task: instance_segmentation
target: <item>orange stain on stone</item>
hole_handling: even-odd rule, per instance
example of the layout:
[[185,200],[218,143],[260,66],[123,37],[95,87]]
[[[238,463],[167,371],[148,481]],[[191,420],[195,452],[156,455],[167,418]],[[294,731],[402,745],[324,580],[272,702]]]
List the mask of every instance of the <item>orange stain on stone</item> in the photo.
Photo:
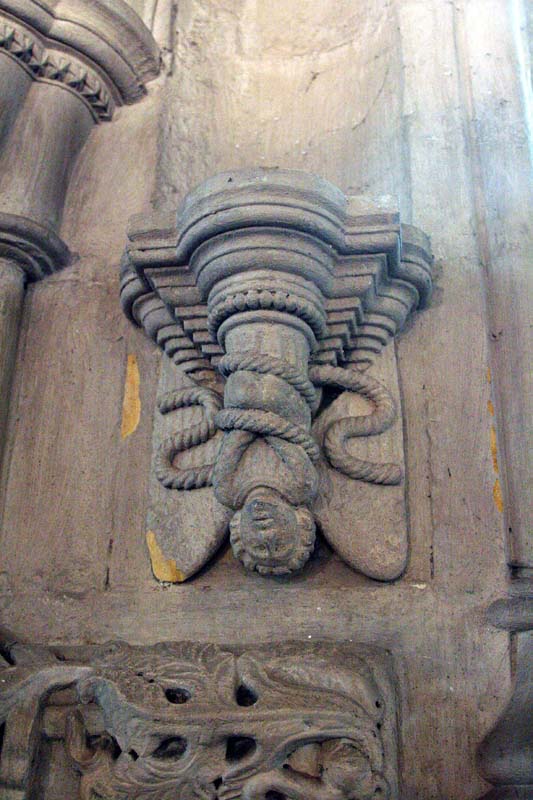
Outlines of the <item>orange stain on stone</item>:
[[137,429],[140,419],[141,408],[140,393],[140,375],[136,355],[134,354],[129,354],[127,360],[122,412],[121,438],[124,439],[131,435]]
[[490,445],[493,467],[495,473],[498,474],[499,472],[498,456],[497,447],[497,438],[495,426],[491,424],[490,433]]
[[[490,448],[494,473],[498,476],[499,472],[497,441],[497,435],[495,425],[491,423],[490,432]],[[504,509],[503,498],[499,477],[496,477],[493,487],[493,500],[498,511],[502,513]],[[487,409],[489,414],[493,417],[495,412],[493,402],[489,399],[487,403]],[[487,370],[487,381],[491,385],[491,372],[490,367]]]
[[502,513],[504,509],[502,492],[500,482],[498,478],[496,478],[493,488],[493,494],[494,502],[498,511]]
[[149,530],[146,534],[146,539],[151,561],[152,570],[156,579],[162,582],[182,583],[186,578],[185,574],[177,568],[175,560],[170,558],[166,558],[158,543],[154,532]]
[[[492,467],[496,475],[500,472],[500,467],[498,463],[498,440],[495,427],[493,423],[490,427],[490,453],[492,457]],[[501,514],[503,511],[503,497],[500,479],[496,477],[492,491],[492,496],[494,500],[494,504]],[[494,415],[494,404],[491,400],[487,400],[487,410],[492,418]],[[490,370],[490,366],[487,369],[487,382],[492,383],[492,376]]]

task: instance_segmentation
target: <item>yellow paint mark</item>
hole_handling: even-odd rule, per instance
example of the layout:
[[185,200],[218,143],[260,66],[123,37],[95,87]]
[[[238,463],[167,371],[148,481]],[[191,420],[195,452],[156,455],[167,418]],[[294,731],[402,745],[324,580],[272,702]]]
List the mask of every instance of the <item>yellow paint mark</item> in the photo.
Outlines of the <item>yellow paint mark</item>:
[[[494,473],[498,476],[499,470],[496,427],[492,424],[490,428],[490,448]],[[497,476],[493,486],[493,499],[496,507],[499,512],[502,513],[504,509],[503,498],[500,481]],[[490,415],[493,417],[495,412],[493,402],[489,399],[487,403],[487,409]],[[489,366],[487,370],[487,380],[490,385],[491,383],[491,370]]]
[[157,541],[153,531],[147,531],[146,538],[153,572],[157,580],[164,582],[180,583],[186,580],[184,573],[177,568],[175,560],[165,557]]
[[500,482],[498,478],[496,478],[493,488],[493,496],[495,505],[498,511],[502,513],[504,508],[503,503],[503,499]]
[[497,475],[499,472],[498,456],[497,447],[497,438],[495,426],[491,424],[490,433],[490,446],[494,471]]
[[131,435],[137,428],[140,420],[141,406],[139,390],[140,388],[140,375],[136,355],[134,354],[129,354],[127,360],[126,374],[125,381],[122,414],[121,437],[124,439]]

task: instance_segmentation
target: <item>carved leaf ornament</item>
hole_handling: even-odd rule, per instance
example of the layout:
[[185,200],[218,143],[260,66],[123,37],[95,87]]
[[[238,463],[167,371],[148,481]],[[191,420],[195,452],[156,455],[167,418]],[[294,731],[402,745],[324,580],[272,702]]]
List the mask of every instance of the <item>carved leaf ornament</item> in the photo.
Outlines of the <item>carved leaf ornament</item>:
[[[27,648],[15,653],[15,665],[1,670],[0,723],[5,722],[7,747],[1,763],[0,785],[18,788],[17,797],[26,798],[36,756],[20,736],[29,718],[34,749],[40,735],[63,740],[73,766],[80,777],[79,800],[274,800],[384,800],[390,796],[386,772],[394,769],[394,759],[386,760],[382,726],[391,725],[394,715],[386,717],[385,700],[370,662],[336,645],[282,645],[234,654],[209,644],[179,643],[140,647],[116,644],[92,648],[68,648],[61,651],[59,660],[51,653]],[[12,778],[18,768],[18,783]]]
[[[230,511],[229,529],[233,552],[246,567],[264,575],[285,575],[303,567],[314,547],[316,513],[326,538],[349,564],[375,578],[392,579],[402,572],[407,555],[407,535],[398,544],[391,565],[373,564],[340,540],[332,502],[327,490],[327,470],[386,491],[402,482],[402,465],[390,461],[375,462],[354,452],[352,440],[383,435],[397,421],[397,403],[389,388],[366,371],[387,342],[400,331],[410,313],[428,303],[431,289],[431,256],[426,236],[411,226],[400,225],[396,211],[359,197],[348,197],[318,176],[281,170],[257,170],[216,176],[188,195],[174,219],[139,219],[133,223],[123,264],[121,297],[125,313],[162,348],[182,373],[178,387],[159,398],[159,413],[175,416],[175,429],[159,443],[153,467],[158,481],[169,490],[186,491],[212,487],[216,502]],[[364,398],[370,411],[330,417],[326,410],[333,397]],[[228,529],[223,525],[195,569],[208,559]],[[188,409],[201,408],[201,420],[192,422]],[[195,535],[182,530],[175,536]]]

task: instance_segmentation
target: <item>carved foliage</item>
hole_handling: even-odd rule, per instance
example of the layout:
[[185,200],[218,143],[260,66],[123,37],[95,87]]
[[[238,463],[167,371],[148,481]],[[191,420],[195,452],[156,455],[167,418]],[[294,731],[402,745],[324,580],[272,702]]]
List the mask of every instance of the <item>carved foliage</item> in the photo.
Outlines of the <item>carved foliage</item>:
[[[18,723],[29,693],[40,699],[33,711],[36,721],[42,714],[42,734],[63,739],[80,778],[80,800],[176,800],[238,800],[268,800],[282,796],[288,800],[383,800],[396,792],[392,695],[387,670],[377,651],[362,651],[359,657],[342,645],[280,645],[236,654],[211,645],[181,643],[142,648],[114,645],[103,648],[63,651],[62,662],[40,666],[36,658],[28,668],[22,664],[4,669],[10,689],[0,690],[0,721],[6,720],[6,738]],[[32,752],[16,753],[11,747],[5,759],[26,757],[28,768],[17,786],[24,791],[31,782]],[[70,705],[53,692],[72,685],[77,688]],[[10,764],[1,760],[0,782],[10,774]]]

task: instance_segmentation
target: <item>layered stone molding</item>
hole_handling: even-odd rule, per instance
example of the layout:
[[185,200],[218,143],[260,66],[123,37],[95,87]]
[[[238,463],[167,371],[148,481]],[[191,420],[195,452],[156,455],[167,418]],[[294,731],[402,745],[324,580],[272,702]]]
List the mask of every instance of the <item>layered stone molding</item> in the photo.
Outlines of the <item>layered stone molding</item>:
[[50,781],[72,800],[134,800],[194,800],[264,800],[283,797],[292,800],[382,800],[398,798],[395,702],[391,665],[383,652],[351,644],[278,644],[235,651],[213,645],[185,642],[139,647],[116,644],[90,648],[63,648],[13,647],[0,673],[0,723],[5,726],[0,761],[0,792],[3,800],[22,800],[38,796],[46,800]]
[[[199,419],[177,415],[177,428],[160,442],[154,461],[155,476],[169,490],[193,490],[213,485],[217,508],[213,508],[212,536],[194,550],[193,558],[174,558],[177,581],[201,567],[223,539],[229,522],[233,551],[247,568],[269,576],[291,573],[306,564],[314,545],[316,519],[334,548],[349,563],[374,578],[393,579],[403,571],[407,556],[407,536],[392,514],[382,538],[392,543],[388,550],[373,542],[361,549],[338,510],[340,493],[333,485],[336,475],[376,487],[384,494],[403,482],[402,464],[359,457],[350,446],[352,438],[382,436],[398,419],[397,401],[388,387],[365,372],[385,345],[401,330],[410,313],[427,304],[431,289],[431,256],[427,237],[412,226],[402,226],[394,208],[359,197],[347,197],[329,183],[311,174],[279,170],[254,170],[215,176],[188,195],[175,217],[140,218],[133,223],[123,265],[121,298],[124,310],[164,351],[181,371],[174,388],[160,397],[159,410],[162,415],[196,406],[202,409]],[[170,521],[163,510],[151,532],[161,550]],[[367,403],[366,411],[347,403],[359,397]],[[182,531],[174,530],[174,537],[187,541]],[[365,500],[360,511],[371,513]],[[198,542],[196,525],[190,535]]]
[[487,735],[478,750],[479,764],[482,774],[495,788],[481,800],[531,800],[533,796],[533,589],[530,579],[514,580],[510,588],[510,596],[497,601],[489,609],[489,621],[497,627],[510,631],[514,654],[514,685],[512,695],[504,712],[494,728]]
[[[69,84],[68,76],[50,74],[46,64],[62,61],[66,67],[70,55],[74,62],[78,60],[83,63],[83,71],[90,74],[91,68],[96,69],[100,77],[106,84],[104,90],[114,96],[114,102],[135,103],[145,92],[145,84],[159,73],[159,53],[153,37],[136,13],[122,0],[93,0],[89,3],[79,0],[62,0],[58,2],[29,0],[2,0],[0,7],[6,20],[3,24],[4,32],[11,27],[17,33],[10,40],[22,38],[24,45],[24,56],[19,45],[2,40],[1,46],[26,65],[32,75]],[[74,85],[83,95],[86,87]]]
[[136,14],[121,0],[100,0],[90,4],[70,1],[61,3],[1,0],[0,5],[0,73],[4,89],[0,121],[1,200],[0,205],[0,254],[15,259],[31,280],[62,268],[68,262],[68,250],[58,237],[58,228],[72,166],[94,123],[111,119],[116,105],[134,102],[143,96],[145,83],[159,71],[158,49],[151,35]]

